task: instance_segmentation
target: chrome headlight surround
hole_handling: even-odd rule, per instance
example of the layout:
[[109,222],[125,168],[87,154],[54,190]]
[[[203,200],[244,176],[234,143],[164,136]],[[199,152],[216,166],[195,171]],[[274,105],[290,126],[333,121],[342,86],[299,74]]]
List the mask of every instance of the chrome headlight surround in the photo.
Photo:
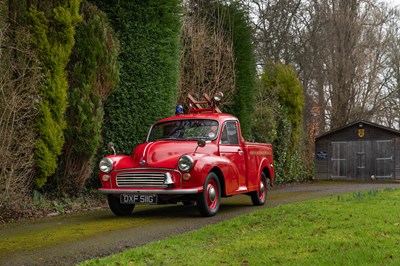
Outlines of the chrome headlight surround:
[[188,172],[193,168],[194,164],[194,159],[190,156],[186,154],[180,157],[178,161],[178,168],[183,172]]
[[105,158],[101,159],[101,160],[99,164],[100,171],[104,173],[108,173],[112,171],[113,167],[113,161],[109,158]]

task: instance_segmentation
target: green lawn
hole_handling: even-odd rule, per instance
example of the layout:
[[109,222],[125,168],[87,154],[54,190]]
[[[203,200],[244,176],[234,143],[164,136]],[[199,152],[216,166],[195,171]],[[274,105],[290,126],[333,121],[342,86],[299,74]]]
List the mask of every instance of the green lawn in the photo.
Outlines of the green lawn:
[[279,265],[400,265],[400,190],[389,189],[379,191],[374,190],[329,197],[300,203],[284,205],[275,208],[262,210],[198,230],[172,237],[104,258],[87,261],[81,265]]

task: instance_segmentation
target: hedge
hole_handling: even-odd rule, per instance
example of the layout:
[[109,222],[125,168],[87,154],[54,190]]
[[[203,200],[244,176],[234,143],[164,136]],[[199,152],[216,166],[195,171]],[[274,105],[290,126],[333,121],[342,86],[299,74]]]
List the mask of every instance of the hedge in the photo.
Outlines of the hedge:
[[95,0],[94,2],[99,8],[107,13],[113,27],[117,31],[121,45],[121,53],[119,57],[121,63],[120,82],[116,89],[107,100],[105,104],[105,121],[103,133],[105,143],[112,141],[116,146],[119,153],[129,154],[134,146],[144,141],[150,125],[160,118],[173,114],[176,102],[179,58],[179,39],[181,26],[180,19],[181,13],[180,0],[121,1]]

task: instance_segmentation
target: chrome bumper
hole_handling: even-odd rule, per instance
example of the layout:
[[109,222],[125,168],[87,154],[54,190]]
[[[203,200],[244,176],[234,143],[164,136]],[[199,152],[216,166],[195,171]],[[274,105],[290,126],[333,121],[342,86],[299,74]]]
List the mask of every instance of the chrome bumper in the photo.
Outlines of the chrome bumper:
[[167,190],[159,189],[144,190],[136,189],[105,189],[101,188],[100,187],[99,192],[106,194],[154,194],[173,195],[194,194],[196,194],[200,192],[202,192],[202,188],[182,189]]

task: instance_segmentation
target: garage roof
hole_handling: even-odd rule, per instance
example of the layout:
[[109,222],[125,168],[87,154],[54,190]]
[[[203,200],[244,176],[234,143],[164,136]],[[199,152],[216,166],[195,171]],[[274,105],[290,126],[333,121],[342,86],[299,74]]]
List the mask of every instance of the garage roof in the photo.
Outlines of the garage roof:
[[342,130],[353,126],[357,124],[369,125],[375,127],[385,130],[386,130],[399,135],[400,137],[400,131],[392,128],[387,127],[374,123],[364,120],[359,120],[352,123],[329,131],[322,134],[315,138],[317,139],[330,135]]

